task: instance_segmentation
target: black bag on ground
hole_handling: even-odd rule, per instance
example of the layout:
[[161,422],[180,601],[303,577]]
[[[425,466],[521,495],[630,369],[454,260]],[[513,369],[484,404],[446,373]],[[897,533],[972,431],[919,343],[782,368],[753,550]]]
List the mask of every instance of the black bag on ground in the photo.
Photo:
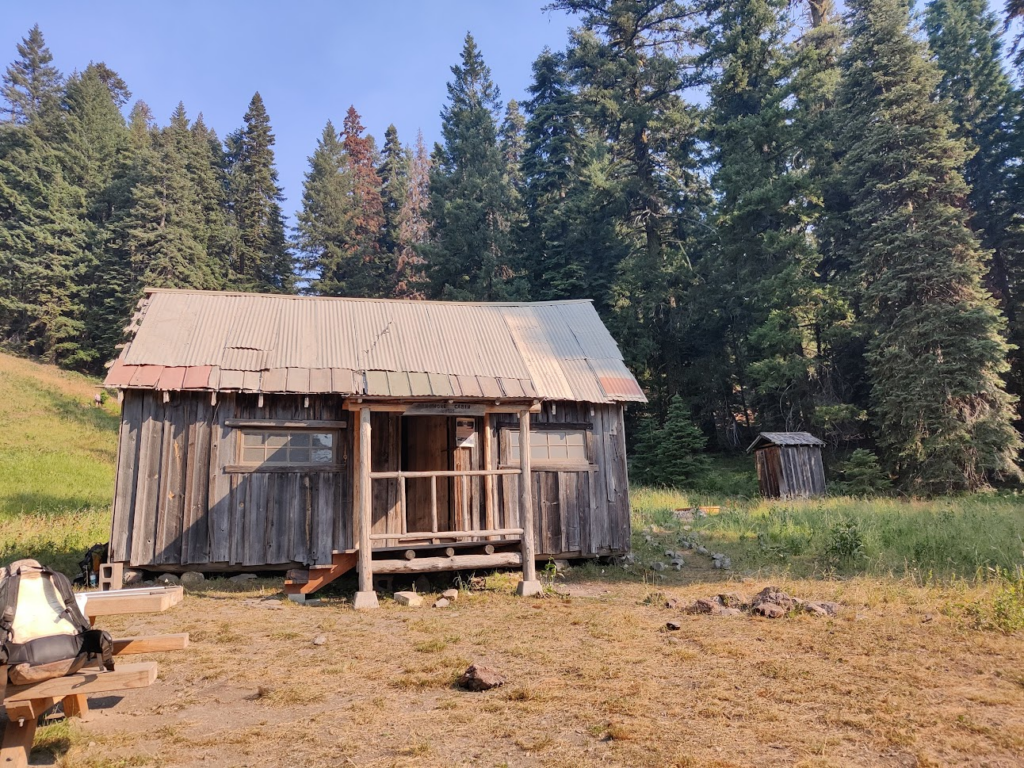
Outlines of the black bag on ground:
[[20,685],[38,682],[74,673],[91,661],[99,660],[104,669],[114,670],[112,639],[107,632],[93,629],[79,608],[67,577],[30,559],[15,561],[0,572],[0,637],[3,643],[0,659],[6,657],[10,684]]

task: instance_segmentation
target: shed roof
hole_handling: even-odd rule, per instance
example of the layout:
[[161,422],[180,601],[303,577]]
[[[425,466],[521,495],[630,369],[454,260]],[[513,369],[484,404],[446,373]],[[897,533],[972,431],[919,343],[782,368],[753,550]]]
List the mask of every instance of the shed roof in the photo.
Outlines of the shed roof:
[[757,448],[771,445],[782,446],[825,446],[823,441],[807,432],[761,432],[748,448],[748,452]]
[[105,384],[109,387],[258,392],[330,393],[387,397],[526,398],[596,402],[646,401],[640,386],[625,366],[620,352],[590,301],[526,303],[477,303],[338,298],[180,290],[148,289],[130,329],[133,337],[109,370]]

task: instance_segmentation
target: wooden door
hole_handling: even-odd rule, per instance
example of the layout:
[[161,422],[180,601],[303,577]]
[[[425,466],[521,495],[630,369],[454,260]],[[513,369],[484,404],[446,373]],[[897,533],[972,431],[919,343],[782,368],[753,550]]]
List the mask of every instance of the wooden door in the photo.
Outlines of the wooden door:
[[[473,470],[482,468],[481,455],[480,418],[459,416],[449,418],[450,441],[453,458],[453,469],[457,471]],[[470,530],[479,529],[483,526],[479,514],[481,495],[481,478],[452,478],[452,530]]]
[[[447,416],[411,416],[403,418],[403,452],[402,469],[409,471],[448,471],[450,462],[448,420]],[[407,528],[408,532],[431,531],[431,480],[424,478],[407,480]],[[437,478],[438,525],[440,530],[445,530],[449,520],[449,479]]]

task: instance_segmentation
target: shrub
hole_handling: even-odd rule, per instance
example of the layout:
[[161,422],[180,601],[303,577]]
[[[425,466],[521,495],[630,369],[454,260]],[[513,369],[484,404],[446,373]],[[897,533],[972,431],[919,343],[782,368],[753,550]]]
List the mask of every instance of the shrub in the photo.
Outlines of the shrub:
[[878,460],[873,452],[863,449],[857,449],[850,455],[849,459],[841,464],[838,469],[839,480],[833,483],[833,492],[838,495],[857,496],[867,496],[883,494],[891,491],[891,481],[879,465]]

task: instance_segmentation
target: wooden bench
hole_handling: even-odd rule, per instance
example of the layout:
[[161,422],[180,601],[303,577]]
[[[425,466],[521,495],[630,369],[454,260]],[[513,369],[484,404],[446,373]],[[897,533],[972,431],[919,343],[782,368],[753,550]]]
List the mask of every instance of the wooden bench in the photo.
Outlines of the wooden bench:
[[[59,700],[63,702],[64,713],[68,717],[80,717],[88,712],[87,695],[144,687],[153,683],[157,677],[157,662],[122,663],[118,662],[114,671],[84,670],[76,674],[29,685],[7,687],[4,702],[9,721],[4,732],[0,753],[0,768],[21,768],[27,766],[38,718]],[[188,648],[189,638],[187,633],[122,638],[114,640],[114,655],[121,656],[179,650]],[[0,674],[7,675],[6,667],[0,667]]]
[[[139,662],[118,665],[115,671],[86,670],[76,674],[29,685],[7,687],[4,703],[9,721],[6,726],[0,748],[0,765],[4,768],[23,768],[27,767],[38,718],[59,700],[69,697],[84,697],[88,694],[107,693],[121,690],[146,687],[152,684],[157,678],[157,662]],[[6,667],[0,667],[2,674],[7,675]]]

